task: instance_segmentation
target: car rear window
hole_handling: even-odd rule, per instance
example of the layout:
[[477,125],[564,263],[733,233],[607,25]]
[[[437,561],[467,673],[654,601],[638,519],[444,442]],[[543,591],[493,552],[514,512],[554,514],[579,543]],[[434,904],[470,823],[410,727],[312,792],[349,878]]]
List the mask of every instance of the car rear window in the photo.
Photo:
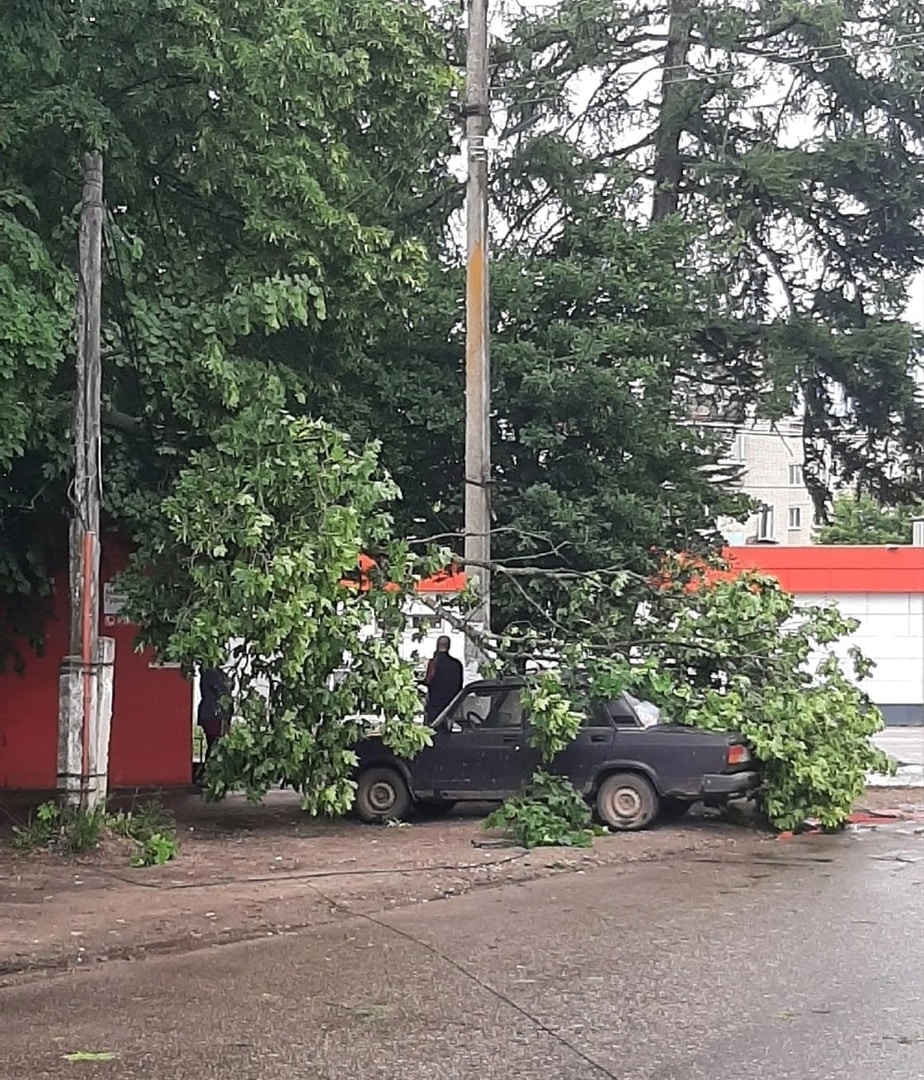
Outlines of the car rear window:
[[646,728],[657,725],[660,721],[660,709],[651,702],[639,699],[627,692],[624,696],[631,705],[635,712],[641,725]]

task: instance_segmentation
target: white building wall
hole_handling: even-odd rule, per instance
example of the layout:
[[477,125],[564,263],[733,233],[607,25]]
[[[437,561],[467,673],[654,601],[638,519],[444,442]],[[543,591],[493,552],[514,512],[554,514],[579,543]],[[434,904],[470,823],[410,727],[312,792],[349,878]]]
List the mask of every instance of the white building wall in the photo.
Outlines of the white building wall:
[[465,637],[462,631],[455,629],[450,621],[434,613],[434,607],[447,602],[447,596],[436,597],[428,604],[426,600],[410,600],[407,610],[410,625],[405,633],[401,648],[402,658],[419,666],[424,666],[436,651],[436,642],[440,636],[449,636],[451,643],[450,653],[464,662]]
[[865,594],[816,595],[799,595],[799,606],[834,602],[844,615],[857,620],[860,624],[854,633],[837,644],[834,651],[845,660],[849,648],[855,646],[876,665],[870,677],[861,684],[874,703],[881,707],[889,724],[924,724],[924,596],[911,594]]
[[728,460],[743,467],[739,489],[767,508],[764,514],[756,513],[743,523],[727,520],[718,523],[728,543],[734,545],[762,542],[791,545],[806,545],[812,543],[815,524],[814,507],[802,474],[804,459],[800,425],[793,421],[782,421],[772,425],[769,421],[755,421],[748,424],[736,426],[732,431]]

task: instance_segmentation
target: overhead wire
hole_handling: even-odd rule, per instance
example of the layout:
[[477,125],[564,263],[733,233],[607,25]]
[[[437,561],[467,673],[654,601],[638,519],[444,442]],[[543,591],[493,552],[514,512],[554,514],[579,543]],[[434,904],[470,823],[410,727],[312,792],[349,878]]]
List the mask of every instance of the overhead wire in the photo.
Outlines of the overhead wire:
[[[835,45],[818,47],[809,55],[796,55],[779,52],[762,54],[756,51],[747,50],[744,54],[759,62],[784,64],[790,67],[801,67],[822,61],[845,59],[858,59],[877,54],[895,54],[924,44],[924,30],[902,36],[894,42],[885,44],[869,42],[862,48],[848,51],[842,43]],[[652,64],[651,73],[667,74],[677,72],[690,73],[691,63],[687,62],[668,65]],[[537,89],[534,77],[521,81],[499,82],[498,90]],[[738,51],[733,43],[727,46],[715,46],[696,41],[691,43],[691,48],[702,48],[731,53]],[[666,80],[665,86],[690,81],[686,79]],[[829,53],[820,52],[826,48],[840,50]],[[567,74],[572,77],[580,72],[575,71]],[[630,67],[631,61],[623,66]]]

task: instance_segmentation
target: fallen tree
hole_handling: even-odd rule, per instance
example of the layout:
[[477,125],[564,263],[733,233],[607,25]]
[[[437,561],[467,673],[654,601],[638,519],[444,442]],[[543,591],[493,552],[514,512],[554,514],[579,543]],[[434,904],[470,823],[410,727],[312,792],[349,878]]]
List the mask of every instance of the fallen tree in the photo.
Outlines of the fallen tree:
[[[661,576],[649,581],[615,570],[580,573],[534,571],[558,593],[555,607],[533,610],[531,621],[479,642],[500,668],[524,670],[530,662],[545,669],[526,693],[536,739],[546,766],[578,731],[582,706],[591,698],[610,700],[626,689],[656,704],[670,721],[711,730],[737,730],[746,737],[763,772],[764,786],[758,797],[759,810],[771,827],[791,830],[811,818],[832,829],[844,824],[871,771],[888,772],[892,763],[869,740],[883,725],[882,715],[860,686],[873,666],[847,639],[858,624],[829,603],[802,607],[773,579],[751,571],[733,575],[720,560],[708,564],[670,557]],[[559,784],[551,793],[544,773],[536,777],[534,801],[519,799],[494,821],[542,823],[538,831],[573,844],[588,823],[575,818]],[[511,575],[528,594],[530,569],[496,567],[496,573]],[[547,819],[549,805],[563,807],[557,832]],[[635,612],[626,633],[626,610]]]
[[[141,640],[189,673],[196,667],[224,667],[232,674],[231,707],[237,721],[218,745],[206,771],[209,794],[216,799],[238,789],[257,801],[274,785],[298,790],[305,810],[317,815],[347,811],[353,800],[353,746],[364,735],[363,714],[381,714],[383,740],[398,753],[411,755],[428,741],[429,730],[416,722],[420,701],[411,666],[401,661],[400,644],[405,625],[404,600],[414,586],[418,567],[423,574],[433,567],[392,540],[388,505],[398,492],[379,468],[376,445],[353,447],[346,437],[322,422],[295,418],[262,402],[228,420],[182,471],[135,552],[131,569],[119,579],[132,617],[141,627]],[[372,588],[349,588],[361,551],[377,552]]]

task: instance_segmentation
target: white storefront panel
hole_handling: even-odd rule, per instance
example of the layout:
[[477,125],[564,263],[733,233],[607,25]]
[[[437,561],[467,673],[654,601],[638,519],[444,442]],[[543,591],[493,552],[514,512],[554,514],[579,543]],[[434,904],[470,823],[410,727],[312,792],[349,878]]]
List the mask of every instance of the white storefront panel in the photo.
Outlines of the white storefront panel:
[[860,624],[856,631],[837,645],[836,652],[845,660],[850,647],[856,647],[876,665],[872,674],[861,684],[872,700],[883,709],[888,723],[924,723],[924,596],[907,594],[852,593],[848,594],[803,594],[798,597],[800,606],[834,602],[843,614],[857,620]]

